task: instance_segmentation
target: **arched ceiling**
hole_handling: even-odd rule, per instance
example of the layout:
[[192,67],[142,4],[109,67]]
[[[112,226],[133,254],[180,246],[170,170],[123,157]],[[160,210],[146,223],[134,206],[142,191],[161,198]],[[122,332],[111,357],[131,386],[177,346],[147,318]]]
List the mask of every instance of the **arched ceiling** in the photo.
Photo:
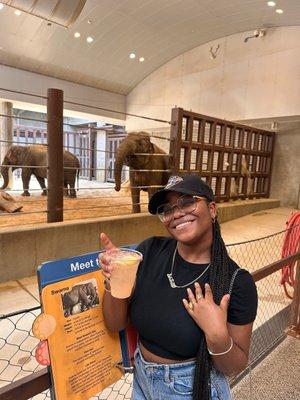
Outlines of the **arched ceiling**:
[[[87,0],[85,7],[73,25],[67,29],[26,13],[16,16],[13,8],[5,6],[0,10],[0,64],[7,65],[127,95],[146,76],[171,59],[192,48],[221,37],[240,32],[253,31],[257,28],[292,25],[300,25],[300,0],[273,0],[277,3],[275,7],[269,7],[266,0]],[[86,43],[87,36],[92,36],[95,40],[91,43]],[[279,14],[275,12],[276,7],[283,9],[283,13]],[[136,58],[132,60],[128,55],[134,51]],[[74,32],[80,32],[80,38],[74,38]],[[144,57],[145,62],[139,62],[139,57]]]

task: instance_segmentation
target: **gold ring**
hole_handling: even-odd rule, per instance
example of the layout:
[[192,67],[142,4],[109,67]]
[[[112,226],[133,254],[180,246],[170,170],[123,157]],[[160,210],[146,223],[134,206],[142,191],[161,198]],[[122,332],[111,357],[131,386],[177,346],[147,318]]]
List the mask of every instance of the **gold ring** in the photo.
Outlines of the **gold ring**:
[[193,303],[190,301],[188,304],[188,307],[191,308],[189,309],[193,311],[194,307]]
[[202,296],[201,294],[197,294],[196,299],[199,300],[203,297]]

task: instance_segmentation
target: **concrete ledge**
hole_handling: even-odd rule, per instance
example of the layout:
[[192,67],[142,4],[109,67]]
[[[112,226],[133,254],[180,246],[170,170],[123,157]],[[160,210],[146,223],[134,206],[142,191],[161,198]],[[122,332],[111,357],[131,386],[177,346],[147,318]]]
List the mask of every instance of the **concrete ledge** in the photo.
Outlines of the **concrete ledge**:
[[255,199],[251,200],[240,200],[232,202],[222,203],[218,203],[218,219],[220,223],[235,219],[250,214],[263,210],[273,208],[280,207],[280,201],[275,199]]
[[[152,235],[167,235],[166,231],[158,218],[147,213],[129,215],[85,220],[69,221],[59,223],[43,224],[22,228],[2,229],[0,233],[0,282],[19,279],[35,274],[37,266],[46,261],[73,256],[96,251],[100,249],[99,232],[106,232],[117,246],[132,243],[137,243]],[[280,206],[280,201],[269,199],[261,199],[257,200],[249,200],[218,204],[218,218],[221,223],[255,212]]]

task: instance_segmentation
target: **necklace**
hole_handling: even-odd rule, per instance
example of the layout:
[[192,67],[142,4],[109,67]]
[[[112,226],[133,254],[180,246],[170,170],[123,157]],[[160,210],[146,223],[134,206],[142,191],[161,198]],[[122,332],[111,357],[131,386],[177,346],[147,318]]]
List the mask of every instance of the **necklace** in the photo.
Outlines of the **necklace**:
[[184,285],[176,285],[175,281],[173,277],[173,272],[175,260],[176,253],[178,248],[178,243],[173,254],[171,270],[172,271],[168,274],[166,274],[170,284],[171,288],[184,288],[194,283],[204,275],[205,273],[209,268],[211,263],[208,264],[208,265],[202,273],[196,278],[192,281]]

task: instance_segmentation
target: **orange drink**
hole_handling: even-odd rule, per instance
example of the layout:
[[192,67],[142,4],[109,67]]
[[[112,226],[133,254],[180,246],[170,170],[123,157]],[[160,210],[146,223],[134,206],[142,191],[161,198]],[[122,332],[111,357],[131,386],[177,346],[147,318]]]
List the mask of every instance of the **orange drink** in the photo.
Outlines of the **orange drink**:
[[130,249],[117,249],[107,254],[110,261],[110,264],[114,267],[110,279],[111,293],[113,297],[122,299],[123,298],[128,298],[131,294],[136,277],[137,268],[143,257],[141,253],[137,251]]

